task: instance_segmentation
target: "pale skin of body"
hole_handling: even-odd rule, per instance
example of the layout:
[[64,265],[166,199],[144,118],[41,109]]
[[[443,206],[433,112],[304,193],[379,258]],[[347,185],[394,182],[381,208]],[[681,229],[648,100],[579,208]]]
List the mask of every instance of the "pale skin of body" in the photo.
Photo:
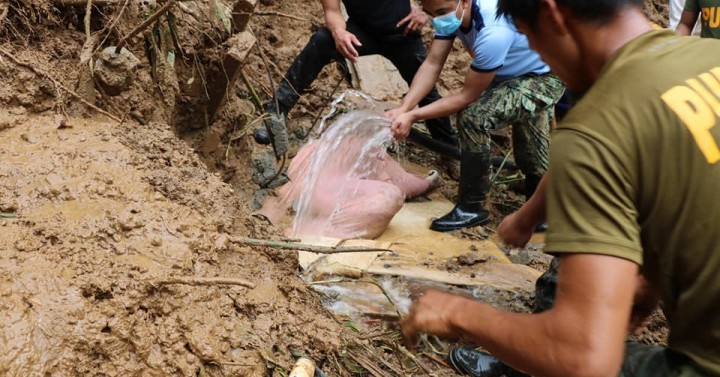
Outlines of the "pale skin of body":
[[[406,171],[388,155],[383,153],[379,158],[372,162],[372,172],[361,178],[347,178],[347,172],[352,168],[355,158],[337,158],[323,165],[317,176],[313,195],[310,202],[308,221],[294,231],[302,235],[316,235],[321,231],[324,236],[346,239],[353,238],[375,238],[383,233],[394,216],[401,208],[405,199],[421,195],[439,186],[439,175],[433,171],[427,178],[420,178]],[[317,148],[317,142],[312,141],[301,148],[290,164],[288,171],[289,182],[278,190],[285,209],[300,199],[300,195],[308,189],[306,185],[313,157]],[[358,156],[363,144],[351,139],[345,139],[341,151],[350,156]]]
[[[639,265],[624,259],[592,254],[563,254],[554,307],[540,314],[520,314],[501,311],[481,302],[434,290],[427,291],[412,304],[409,315],[402,322],[403,335],[411,343],[420,332],[447,337],[471,339],[507,364],[534,376],[567,376],[594,377],[617,376],[623,359],[625,341],[628,331],[639,319],[633,311],[634,304],[644,308],[655,301],[639,277]],[[533,29],[516,19],[516,26],[528,37],[530,44],[571,89],[581,91],[588,88],[598,77],[605,63],[624,44],[652,28],[640,9],[627,7],[603,24],[588,23],[574,17],[568,9],[557,5],[554,0],[541,0],[537,25]],[[537,223],[545,217],[544,192],[547,182],[546,177],[525,208],[530,218],[525,218],[522,209],[504,222],[506,234],[524,233],[526,223]],[[436,0],[424,2],[433,4],[448,3],[447,8],[454,9],[453,1]],[[524,243],[522,235],[515,243]]]
[[[341,11],[340,0],[322,0],[323,7],[326,26],[331,33],[336,44],[336,49],[346,58],[355,63],[360,55],[355,48],[362,45],[355,35],[347,30],[346,23]],[[420,8],[411,2],[411,11],[407,16],[398,22],[397,27],[405,25],[404,34],[413,33],[417,34],[421,32],[423,26],[427,23],[428,17],[424,14]]]

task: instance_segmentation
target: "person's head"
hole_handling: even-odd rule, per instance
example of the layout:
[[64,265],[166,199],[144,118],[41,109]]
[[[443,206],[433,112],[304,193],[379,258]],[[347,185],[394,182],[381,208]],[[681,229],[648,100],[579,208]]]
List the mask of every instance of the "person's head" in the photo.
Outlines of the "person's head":
[[[444,24],[446,25],[451,24],[448,20],[454,21],[459,19],[461,26],[466,27],[470,24],[472,0],[422,0],[421,3],[424,13],[425,12],[433,18],[433,25],[436,29],[437,32],[445,34],[448,30],[437,30],[437,26]],[[450,15],[454,13],[454,17]]]
[[[588,45],[581,43],[580,35],[587,36],[587,31],[594,32],[613,22],[627,9],[642,7],[643,0],[498,0],[498,17],[509,16],[521,32],[527,35],[531,47],[538,52],[551,69],[561,77],[571,90],[584,90],[591,85],[592,78],[587,73],[588,63],[583,56]],[[604,40],[594,40],[599,44],[609,42]]]

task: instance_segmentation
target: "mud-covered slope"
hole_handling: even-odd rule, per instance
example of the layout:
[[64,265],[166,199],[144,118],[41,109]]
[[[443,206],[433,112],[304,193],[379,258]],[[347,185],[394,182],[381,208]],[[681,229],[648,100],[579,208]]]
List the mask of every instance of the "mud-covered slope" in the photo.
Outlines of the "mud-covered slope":
[[[265,235],[262,222],[251,220],[231,188],[208,172],[189,147],[177,139],[166,124],[116,126],[109,122],[47,116],[9,115],[6,111],[0,118],[0,210],[4,213],[0,223],[0,324],[0,375],[113,376],[152,375],[195,375],[202,369],[212,375],[264,376],[267,364],[262,355],[284,365],[292,365],[291,354],[306,353],[322,359],[325,352],[339,348],[342,328],[329,318],[296,275],[296,256],[292,253],[248,249],[228,243],[229,234]],[[252,289],[236,286],[159,285],[158,280],[189,276],[246,279],[257,285]]]

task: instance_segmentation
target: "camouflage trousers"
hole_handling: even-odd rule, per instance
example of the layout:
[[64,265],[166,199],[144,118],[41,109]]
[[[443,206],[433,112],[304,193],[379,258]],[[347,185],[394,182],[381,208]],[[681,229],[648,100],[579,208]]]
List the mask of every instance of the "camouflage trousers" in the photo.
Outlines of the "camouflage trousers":
[[461,112],[458,119],[458,132],[461,150],[472,152],[489,152],[491,147],[490,131],[512,125],[513,149],[516,164],[525,175],[542,176],[547,169],[550,124],[554,116],[554,106],[561,97],[565,89],[561,80],[551,73],[542,75],[526,75],[492,84],[477,101]]

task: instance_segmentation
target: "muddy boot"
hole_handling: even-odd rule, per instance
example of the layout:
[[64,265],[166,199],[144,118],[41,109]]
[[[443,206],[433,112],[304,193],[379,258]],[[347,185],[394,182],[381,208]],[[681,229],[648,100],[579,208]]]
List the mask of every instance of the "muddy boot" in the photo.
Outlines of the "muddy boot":
[[448,355],[448,361],[455,371],[461,374],[477,377],[529,377],[528,375],[518,371],[506,365],[492,355],[477,351],[471,348],[454,348]]
[[535,294],[532,313],[541,313],[553,307],[556,295],[556,291],[558,276],[558,272],[560,260],[559,257],[554,257],[547,271],[540,276],[536,282],[535,290]]
[[431,224],[430,229],[443,232],[485,224],[489,222],[490,218],[488,211],[484,208],[484,204],[490,185],[489,174],[490,176],[490,158],[489,153],[477,152],[462,152],[460,168],[461,171],[458,203],[451,212],[440,218],[435,220]]
[[[532,175],[527,175],[525,178],[525,184],[524,193],[527,201],[533,194],[536,190],[538,185],[542,178],[542,176]],[[538,233],[543,233],[547,231],[547,223],[543,222],[536,225],[534,231]]]
[[253,133],[253,136],[256,142],[263,145],[272,144],[275,154],[278,158],[287,152],[288,148],[288,133],[286,125],[286,111],[282,111],[282,109],[277,109],[274,103],[271,102],[265,106],[268,118],[263,121],[263,125],[256,128]]

